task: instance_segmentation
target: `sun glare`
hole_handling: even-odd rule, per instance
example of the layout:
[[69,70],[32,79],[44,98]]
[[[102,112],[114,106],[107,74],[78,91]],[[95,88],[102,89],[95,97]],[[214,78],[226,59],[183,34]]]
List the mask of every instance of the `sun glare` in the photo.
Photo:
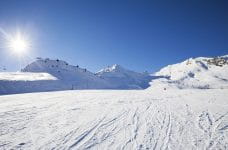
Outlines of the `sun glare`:
[[12,39],[9,41],[9,45],[10,49],[12,49],[14,53],[21,54],[25,53],[28,49],[29,47],[28,42],[20,36],[18,36],[14,39]]

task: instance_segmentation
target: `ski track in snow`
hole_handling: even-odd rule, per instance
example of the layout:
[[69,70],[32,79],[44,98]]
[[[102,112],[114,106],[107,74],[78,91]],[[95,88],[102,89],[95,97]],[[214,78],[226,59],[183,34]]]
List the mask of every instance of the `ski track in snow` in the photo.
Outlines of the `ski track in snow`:
[[227,104],[228,90],[181,90],[153,91],[151,89],[139,91],[132,90],[128,91],[122,90],[95,90],[73,91],[37,93],[0,96],[0,150],[11,149],[51,149],[55,150],[82,149],[134,149],[143,150],[150,149],[154,150],[179,149],[228,149],[228,106]]

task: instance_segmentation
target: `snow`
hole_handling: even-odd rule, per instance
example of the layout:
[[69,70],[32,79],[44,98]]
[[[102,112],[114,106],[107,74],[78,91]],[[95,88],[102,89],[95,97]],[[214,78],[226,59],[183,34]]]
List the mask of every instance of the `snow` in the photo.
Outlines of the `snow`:
[[61,80],[63,85],[68,85],[70,90],[73,86],[74,89],[92,89],[109,88],[110,85],[104,80],[98,77],[93,73],[89,71],[84,68],[81,68],[78,66],[69,65],[67,62],[61,60],[55,59],[57,60],[52,60],[47,58],[45,59],[40,58],[33,62],[25,67],[25,68],[21,70],[24,72],[46,72],[54,76],[60,80]]
[[40,73],[24,72],[0,72],[0,80],[13,81],[32,81],[47,80],[57,80],[57,78],[47,73]]
[[119,65],[113,65],[110,69],[110,67],[103,69],[97,73],[96,74],[89,71],[84,68],[81,68],[77,66],[70,65],[66,62],[61,60],[57,60],[45,59],[39,58],[38,60],[28,65],[21,71],[26,72],[46,72],[54,76],[60,80],[63,81],[63,84],[69,84],[69,87],[74,87],[74,89],[140,89],[145,88],[149,86],[148,82],[152,79],[149,75],[138,73],[125,69]]
[[[175,149],[228,149],[228,107],[227,103],[228,91],[228,55],[215,58],[202,57],[189,59],[183,62],[165,67],[158,72],[152,75],[144,73],[139,73],[128,70],[119,65],[114,65],[101,70],[95,74],[89,71],[79,67],[70,65],[64,61],[39,58],[34,62],[25,67],[22,72],[10,73],[0,73],[0,94],[7,94],[33,92],[43,92],[41,93],[34,93],[7,95],[0,96],[0,149],[117,149],[152,149],[156,150]],[[124,89],[145,89],[143,90],[122,90]],[[99,90],[84,90],[86,89],[101,89]],[[123,89],[121,90],[106,90],[108,89]]]
[[69,85],[65,85],[55,77],[47,73],[39,72],[41,73],[25,72],[1,72],[0,75],[0,95],[3,94],[11,94],[22,93],[35,92],[52,91],[65,90],[69,89]]
[[39,58],[35,61],[29,64],[20,72],[4,72],[0,73],[0,94],[11,94],[33,92],[54,91],[80,89],[135,89],[158,88],[174,88],[185,89],[189,88],[208,89],[228,89],[228,58],[226,54],[225,56],[213,58],[201,57],[191,58],[179,63],[162,68],[160,71],[152,75],[145,73],[139,73],[126,69],[121,66],[116,64],[103,69],[96,73],[92,73],[84,68],[77,66],[70,65],[66,62],[58,59],[55,60]]
[[5,72],[0,73],[0,94],[11,94],[32,92],[53,91],[65,90],[80,89],[146,89],[149,85],[149,81],[153,78],[148,74],[138,73],[125,69],[118,65],[113,65],[112,69],[107,72],[107,68],[97,73],[93,73],[84,68],[77,66],[70,65],[66,62],[58,59],[55,60],[39,58],[37,60],[29,64],[19,72],[13,72],[9,73]]
[[54,91],[78,89],[135,89],[158,88],[174,88],[185,89],[189,88],[196,89],[228,89],[228,55],[219,57],[213,58],[201,57],[188,59],[180,63],[169,65],[152,75],[145,73],[139,73],[126,69],[121,66],[116,64],[103,69],[96,73],[92,73],[84,68],[77,66],[70,65],[66,62],[58,59],[55,60],[39,58],[35,61],[29,64],[20,72],[4,72],[0,73],[0,94],[11,94],[33,92]]
[[227,103],[228,89],[189,89],[181,90],[174,88],[165,90],[161,89],[133,90],[84,90],[38,93],[12,95],[0,96],[0,149],[156,149],[227,149],[228,145],[228,107]]
[[135,72],[124,68],[121,66],[117,64],[114,65],[106,68],[105,68],[96,73],[98,76],[107,81],[114,87],[118,89],[145,89],[145,88],[149,87],[149,82],[154,78],[148,74]]
[[[157,76],[162,76],[167,78],[166,82],[170,85],[175,86],[179,88],[201,88],[201,89],[205,88],[209,89],[214,88],[214,89],[223,88],[228,88],[228,57],[226,56],[220,56],[222,57],[214,58],[199,57],[197,58],[191,58],[184,61],[183,62],[172,65],[167,65],[169,66],[163,68],[158,72],[154,74]],[[220,58],[224,60],[224,64],[219,64],[209,63],[209,61],[220,59]]]

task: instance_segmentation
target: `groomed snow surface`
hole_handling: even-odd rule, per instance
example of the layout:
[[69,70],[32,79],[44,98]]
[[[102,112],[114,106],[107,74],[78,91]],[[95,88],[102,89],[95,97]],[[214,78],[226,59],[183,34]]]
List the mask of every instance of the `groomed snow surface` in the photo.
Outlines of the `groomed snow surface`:
[[23,94],[0,96],[0,149],[92,149],[181,149],[228,149],[228,107],[227,103],[228,89],[206,89],[202,90],[196,89],[187,89],[183,90],[175,89],[166,89],[168,90],[150,88],[146,90],[89,90],[79,91],[81,90],[56,92]]

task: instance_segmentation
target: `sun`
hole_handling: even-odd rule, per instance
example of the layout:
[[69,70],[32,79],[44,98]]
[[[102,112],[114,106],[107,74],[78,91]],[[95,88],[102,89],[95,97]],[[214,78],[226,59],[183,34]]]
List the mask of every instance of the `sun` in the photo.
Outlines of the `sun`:
[[12,51],[13,50],[14,53],[21,54],[25,53],[28,49],[29,47],[28,41],[26,41],[23,37],[19,36],[17,36],[17,37],[10,40],[9,43],[9,47]]
[[3,48],[5,49],[8,54],[19,57],[21,59],[27,57],[29,57],[32,53],[32,44],[31,42],[32,38],[31,38],[29,33],[21,30],[17,28],[16,32],[12,32],[12,33],[7,32],[3,29],[0,26],[0,39],[3,39],[3,42],[1,42],[6,44],[1,45],[0,49]]

